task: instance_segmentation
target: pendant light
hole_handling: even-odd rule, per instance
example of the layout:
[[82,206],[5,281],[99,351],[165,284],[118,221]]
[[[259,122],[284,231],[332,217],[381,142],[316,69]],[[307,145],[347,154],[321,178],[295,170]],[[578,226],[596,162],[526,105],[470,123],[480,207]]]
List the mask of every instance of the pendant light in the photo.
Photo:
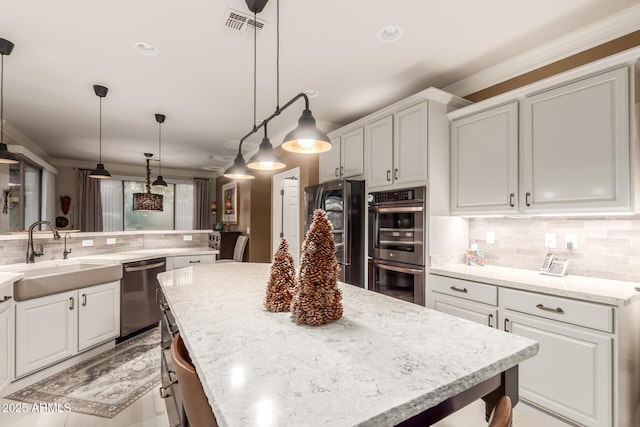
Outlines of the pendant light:
[[159,158],[158,156],[159,162],[159,174],[156,180],[152,184],[152,186],[157,187],[167,187],[167,183],[164,180],[162,175],[161,158],[161,133],[162,123],[164,123],[166,116],[162,114],[155,114],[155,118],[159,125]]
[[0,62],[0,164],[14,164],[19,163],[18,158],[12,153],[8,151],[8,147],[4,142],[4,136],[3,95],[4,97],[3,88],[3,82],[4,72],[3,68],[5,55],[10,55],[14,47],[13,43],[5,39],[0,38],[0,53],[1,57]]
[[151,193],[150,174],[150,162],[153,155],[152,153],[144,153],[146,160],[146,193],[133,193],[133,211],[144,212],[163,211],[163,195]]
[[298,122],[298,127],[285,136],[282,146],[284,150],[296,153],[308,154],[321,153],[328,151],[333,147],[327,134],[321,131],[317,128],[315,120],[310,109],[304,109],[302,115]]
[[102,125],[102,100],[107,94],[108,90],[105,86],[97,85],[93,85],[94,93],[99,97],[100,101],[100,109],[99,132],[99,161],[95,169],[90,172],[89,177],[99,179],[107,179],[111,178],[111,174],[104,168],[104,164],[102,163],[101,154]]

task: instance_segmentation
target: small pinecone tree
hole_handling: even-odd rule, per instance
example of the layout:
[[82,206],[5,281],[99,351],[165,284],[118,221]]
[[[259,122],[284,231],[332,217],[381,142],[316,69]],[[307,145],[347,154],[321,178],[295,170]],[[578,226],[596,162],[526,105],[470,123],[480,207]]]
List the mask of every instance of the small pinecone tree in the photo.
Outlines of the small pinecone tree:
[[333,227],[329,221],[325,211],[318,209],[314,211],[312,223],[303,243],[299,279],[295,289],[291,306],[292,316],[296,323],[316,326],[340,319],[343,312],[342,301],[342,293],[337,284],[339,267],[336,256],[336,249],[333,237]]
[[288,251],[288,241],[282,237],[278,250],[275,252],[271,268],[270,277],[267,287],[264,303],[264,307],[268,310],[275,312],[282,312],[289,311],[291,303],[293,289],[295,285],[296,277],[296,272],[292,256]]

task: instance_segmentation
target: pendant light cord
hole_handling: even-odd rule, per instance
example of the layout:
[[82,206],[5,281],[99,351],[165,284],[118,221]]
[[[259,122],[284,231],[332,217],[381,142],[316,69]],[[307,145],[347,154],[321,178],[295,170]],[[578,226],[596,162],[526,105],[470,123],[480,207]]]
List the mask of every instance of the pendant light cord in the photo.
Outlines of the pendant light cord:
[[4,101],[3,103],[4,97],[3,89],[4,69],[4,55],[0,55],[1,59],[0,60],[0,143],[4,143],[4,135],[3,126],[4,128],[3,112],[4,108],[3,107]]
[[276,30],[277,38],[277,52],[276,56],[277,78],[277,95],[276,110],[280,109],[280,77],[279,73],[280,67],[280,46],[279,42],[280,38],[280,17],[279,0],[275,3],[277,4],[277,26]]
[[100,116],[99,125],[99,163],[102,163],[101,156],[101,149],[102,129],[102,97],[98,97],[100,98],[99,105],[99,112]]
[[159,123],[159,173],[160,177],[162,175],[162,171],[161,158],[162,158],[161,151],[161,135],[162,123]]
[[254,19],[253,23],[254,27],[254,74],[253,84],[254,82],[253,93],[253,126],[255,130],[257,121],[256,109],[257,99],[257,50],[257,15],[254,11]]

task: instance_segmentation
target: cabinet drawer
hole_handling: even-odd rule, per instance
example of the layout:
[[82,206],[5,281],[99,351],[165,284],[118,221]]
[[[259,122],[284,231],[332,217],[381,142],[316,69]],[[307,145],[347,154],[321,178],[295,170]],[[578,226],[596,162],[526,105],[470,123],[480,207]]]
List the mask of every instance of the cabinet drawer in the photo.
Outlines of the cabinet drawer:
[[429,275],[429,279],[427,286],[433,291],[442,293],[478,302],[495,306],[497,305],[497,298],[498,292],[496,286],[442,276],[433,275]]
[[545,318],[586,327],[607,332],[613,332],[614,312],[613,307],[548,295],[538,294],[510,289],[500,288],[500,295],[501,304],[504,308]]
[[201,264],[211,264],[215,262],[215,258],[213,254],[209,255],[202,255],[186,256],[182,256],[174,257],[173,264],[173,268],[175,269]]

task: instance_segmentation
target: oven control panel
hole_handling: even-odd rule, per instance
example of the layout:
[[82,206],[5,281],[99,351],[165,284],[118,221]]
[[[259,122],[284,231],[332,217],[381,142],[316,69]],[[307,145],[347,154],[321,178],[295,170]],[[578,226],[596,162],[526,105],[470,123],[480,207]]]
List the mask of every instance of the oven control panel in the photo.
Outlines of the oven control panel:
[[376,203],[392,202],[403,201],[411,201],[416,199],[416,189],[408,189],[406,190],[373,193],[368,196],[370,196],[369,201]]

